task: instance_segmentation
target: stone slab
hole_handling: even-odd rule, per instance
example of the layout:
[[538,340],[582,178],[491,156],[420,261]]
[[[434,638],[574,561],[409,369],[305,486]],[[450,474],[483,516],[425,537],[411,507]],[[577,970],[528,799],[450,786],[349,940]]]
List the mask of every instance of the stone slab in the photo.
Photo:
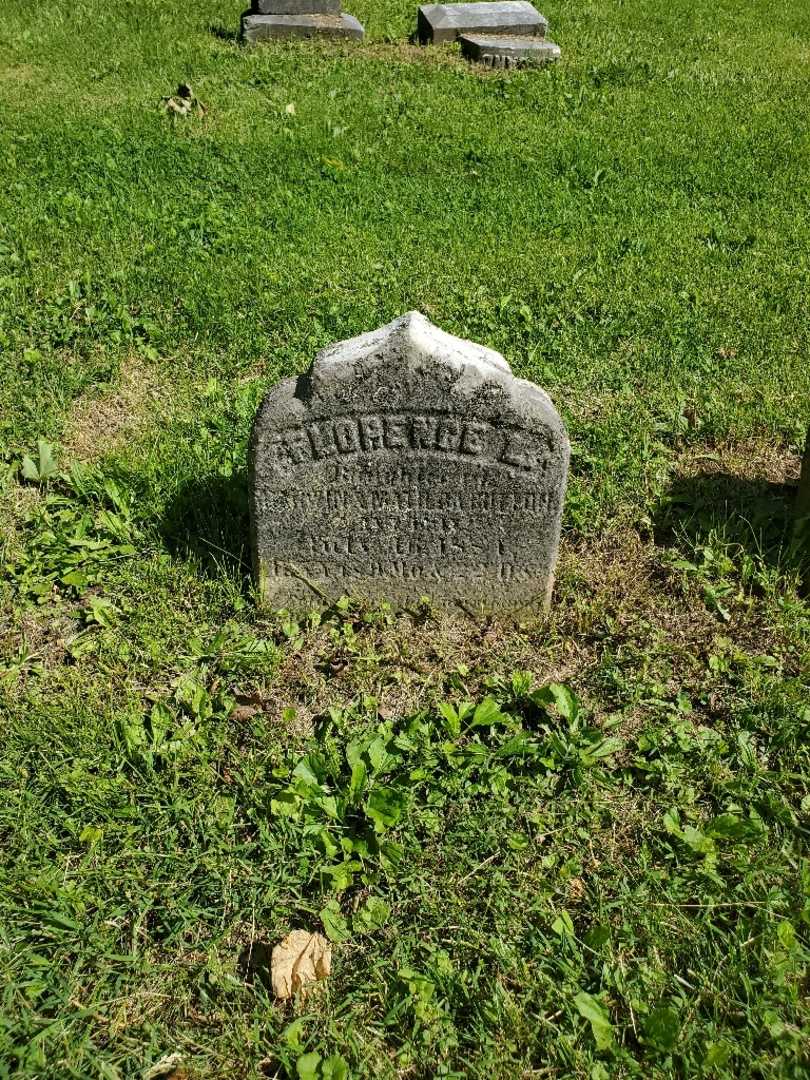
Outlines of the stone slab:
[[278,383],[265,397],[254,422],[250,452],[250,502],[253,551],[260,596],[267,605],[298,611],[328,606],[344,594],[409,607],[428,595],[441,606],[459,605],[473,611],[505,611],[548,606],[553,582],[570,448],[565,429],[548,395],[532,383],[515,378],[501,354],[443,332],[415,311],[377,330],[329,347],[318,354],[307,374]]
[[242,39],[248,43],[295,38],[308,38],[318,36],[361,39],[365,33],[363,27],[356,18],[348,14],[334,15],[316,14],[288,15],[256,14],[249,12],[242,15],[241,32]]
[[517,68],[535,66],[558,61],[561,55],[560,47],[546,38],[504,35],[462,35],[459,39],[462,53],[470,60],[493,68]]
[[341,5],[340,0],[253,0],[252,11],[255,14],[294,15],[313,14],[322,14],[339,15],[341,11]]
[[492,32],[516,35],[544,36],[549,22],[526,0],[496,0],[491,2],[421,5],[418,10],[417,34],[421,42],[439,44],[453,41],[462,34],[479,32],[483,33]]

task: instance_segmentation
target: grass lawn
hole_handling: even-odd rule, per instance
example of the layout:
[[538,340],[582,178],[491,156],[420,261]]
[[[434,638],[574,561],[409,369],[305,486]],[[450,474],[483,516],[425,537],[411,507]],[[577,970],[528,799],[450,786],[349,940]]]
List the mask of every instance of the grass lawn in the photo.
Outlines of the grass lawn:
[[[789,0],[625,0],[541,5],[564,57],[553,71],[482,74],[451,49],[411,46],[415,1],[345,0],[368,29],[364,44],[239,47],[237,0],[1,1],[0,51],[0,1078],[137,1078],[170,1054],[180,1077],[584,1077],[806,1077],[810,1068],[810,858],[810,541],[790,518],[810,398],[810,5]],[[569,428],[574,456],[553,614],[521,624],[372,609],[348,600],[318,619],[257,610],[248,569],[245,461],[250,422],[266,387],[307,366],[318,347],[375,327],[414,307],[445,329],[503,351],[516,373],[548,388]],[[333,938],[333,972],[318,993],[281,1005],[267,988],[268,949],[297,927]],[[183,119],[164,106],[184,81],[204,106]]]

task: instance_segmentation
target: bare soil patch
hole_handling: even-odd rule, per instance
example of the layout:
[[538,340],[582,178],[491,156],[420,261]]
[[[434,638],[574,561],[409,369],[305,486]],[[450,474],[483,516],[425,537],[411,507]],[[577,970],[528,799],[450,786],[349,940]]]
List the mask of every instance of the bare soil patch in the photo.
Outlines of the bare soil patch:
[[92,461],[117,448],[126,440],[138,435],[147,426],[166,415],[166,399],[156,372],[139,357],[132,355],[123,361],[116,386],[99,395],[85,394],[76,400],[67,421],[63,443],[68,456],[85,461]]

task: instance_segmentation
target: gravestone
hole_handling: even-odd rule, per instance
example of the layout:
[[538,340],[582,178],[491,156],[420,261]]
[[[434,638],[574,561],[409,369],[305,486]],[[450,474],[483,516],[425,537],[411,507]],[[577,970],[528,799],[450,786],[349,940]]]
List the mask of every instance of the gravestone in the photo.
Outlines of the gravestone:
[[540,37],[545,35],[548,23],[544,16],[538,12],[528,0],[492,0],[488,2],[422,5],[417,9],[417,33],[420,41],[424,44],[431,42],[437,44],[455,41],[462,33],[500,33],[514,35],[534,35]]
[[273,607],[300,610],[327,605],[346,594],[408,607],[426,595],[443,605],[459,604],[469,610],[505,611],[548,604],[553,583],[570,449],[565,429],[547,394],[532,383],[515,378],[501,354],[443,332],[415,311],[376,330],[320,351],[306,375],[280,382],[265,397],[254,423],[250,454],[250,503],[255,565],[261,598]]
[[252,11],[257,14],[291,15],[324,14],[339,15],[341,10],[340,0],[254,0]]
[[341,12],[340,0],[253,0],[252,9],[243,14],[241,22],[241,36],[243,41],[252,44],[270,40],[280,40],[293,38],[326,37],[362,39],[364,32],[363,27],[355,17]]
[[462,54],[469,59],[491,68],[515,68],[534,67],[560,60],[561,51],[558,45],[546,39],[537,37],[496,34],[464,34],[459,39]]

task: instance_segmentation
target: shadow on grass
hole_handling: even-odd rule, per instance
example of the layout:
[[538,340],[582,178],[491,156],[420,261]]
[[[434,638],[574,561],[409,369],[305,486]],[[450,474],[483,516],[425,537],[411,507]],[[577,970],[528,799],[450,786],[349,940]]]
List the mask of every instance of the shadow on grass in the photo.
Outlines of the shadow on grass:
[[764,563],[784,571],[800,571],[806,583],[810,567],[810,531],[798,523],[795,516],[796,486],[792,484],[745,478],[723,471],[709,471],[678,477],[658,505],[653,521],[656,544],[692,548],[704,543],[712,536],[759,559]]
[[242,949],[239,955],[237,963],[240,975],[249,985],[262,984],[269,992],[272,988],[272,946],[260,941],[253,941]]
[[223,573],[248,579],[251,572],[251,560],[247,472],[246,467],[229,477],[209,475],[183,485],[168,506],[161,529],[166,545],[175,557],[195,560],[204,575],[219,578]]
[[211,35],[224,42],[234,44],[238,44],[240,40],[240,30],[227,27],[217,24],[210,24],[207,29]]

